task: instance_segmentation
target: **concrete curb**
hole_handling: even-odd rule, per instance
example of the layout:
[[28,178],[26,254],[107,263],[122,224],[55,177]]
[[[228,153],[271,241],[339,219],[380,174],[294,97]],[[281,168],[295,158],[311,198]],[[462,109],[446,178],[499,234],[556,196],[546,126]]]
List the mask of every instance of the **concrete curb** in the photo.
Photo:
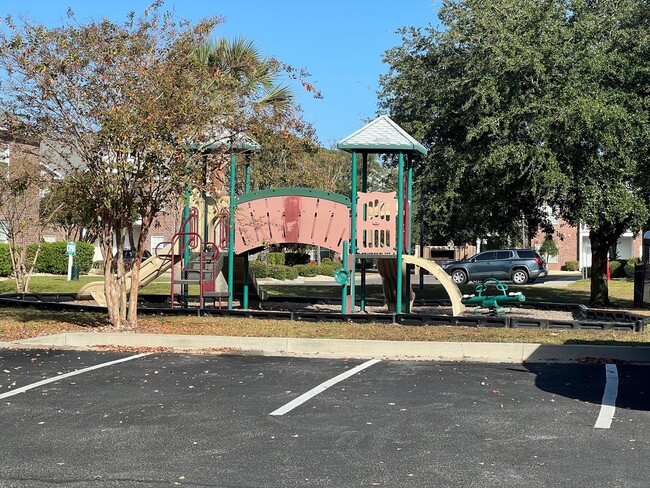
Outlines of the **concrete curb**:
[[179,351],[198,352],[202,351],[254,355],[326,358],[340,358],[447,361],[454,362],[508,363],[537,362],[571,363],[576,362],[607,362],[650,363],[650,347],[640,346],[560,345],[552,345],[517,343],[431,342],[334,339],[269,338],[249,337],[141,334],[137,333],[63,333],[55,335],[44,336],[8,343],[0,343],[0,347],[27,348],[91,349],[112,347],[119,348],[159,348]]

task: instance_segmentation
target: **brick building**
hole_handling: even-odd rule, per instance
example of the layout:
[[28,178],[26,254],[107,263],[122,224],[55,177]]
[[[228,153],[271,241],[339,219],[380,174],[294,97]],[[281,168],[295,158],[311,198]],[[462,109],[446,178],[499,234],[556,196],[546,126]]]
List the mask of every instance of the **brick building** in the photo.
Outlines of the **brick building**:
[[[2,187],[0,197],[2,201],[0,205],[0,243],[8,243],[8,233],[14,232],[18,240],[17,244],[21,246],[37,241],[41,235],[41,230],[38,225],[40,208],[39,204],[42,194],[35,177],[32,182],[33,186],[28,187],[26,191],[15,196],[6,187]],[[1,131],[0,136],[0,171],[3,177],[12,172],[15,177],[21,173],[32,174],[38,171],[37,177],[43,180],[55,178],[58,176],[41,164],[39,146],[38,144],[10,139],[5,131]],[[62,234],[56,229],[47,229],[44,234],[50,241],[60,240]]]
[[[569,261],[577,261],[580,269],[591,266],[591,244],[589,238],[589,228],[581,226],[579,229],[570,225],[562,219],[550,216],[553,227],[553,237],[558,247],[558,255],[554,257],[546,257],[549,270],[560,270]],[[632,257],[640,258],[642,251],[642,238],[641,233],[626,232],[619,238],[616,248],[616,255],[610,255],[610,259],[626,259]],[[531,247],[539,249],[546,239],[546,233],[540,232],[531,240]]]
[[[19,245],[25,245],[36,242],[41,238],[47,242],[66,241],[65,232],[55,227],[51,227],[41,230],[36,224],[39,219],[39,203],[43,195],[39,188],[35,187],[28,190],[26,196],[17,201],[16,205],[9,205],[9,199],[0,195],[3,201],[0,205],[0,243],[8,243],[7,235],[11,221],[19,220],[28,226]],[[5,172],[15,168],[19,165],[38,167],[42,176],[54,179],[61,178],[63,174],[53,165],[47,163],[50,159],[52,153],[44,154],[49,148],[43,144],[18,141],[10,138],[5,131],[0,130],[0,172]],[[169,241],[180,225],[181,217],[180,206],[163,213],[154,224],[150,230],[146,245],[146,249],[153,253],[156,247],[160,242]],[[95,247],[95,260],[103,259],[98,243]],[[139,239],[139,227],[137,222],[134,231],[134,240]],[[128,241],[126,247],[132,247]]]

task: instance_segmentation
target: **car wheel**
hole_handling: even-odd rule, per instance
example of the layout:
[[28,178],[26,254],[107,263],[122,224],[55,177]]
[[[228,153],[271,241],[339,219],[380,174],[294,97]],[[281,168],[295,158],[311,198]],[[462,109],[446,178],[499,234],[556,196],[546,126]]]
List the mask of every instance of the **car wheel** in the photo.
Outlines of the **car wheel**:
[[468,278],[467,274],[464,270],[458,269],[453,271],[451,275],[452,281],[458,285],[460,285],[465,284],[468,280]]
[[522,285],[528,282],[529,277],[527,272],[522,269],[518,269],[513,272],[512,276],[512,280],[514,284],[518,285]]

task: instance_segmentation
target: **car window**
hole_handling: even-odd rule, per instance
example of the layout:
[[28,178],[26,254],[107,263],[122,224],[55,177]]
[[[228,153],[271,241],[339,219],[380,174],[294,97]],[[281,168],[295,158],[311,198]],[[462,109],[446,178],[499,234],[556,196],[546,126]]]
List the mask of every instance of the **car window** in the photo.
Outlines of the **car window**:
[[479,254],[475,257],[476,261],[486,261],[495,259],[495,252],[487,252]]
[[510,251],[497,251],[496,254],[496,259],[510,259],[512,256],[512,252]]
[[519,250],[517,252],[520,258],[535,258],[535,251],[531,250]]

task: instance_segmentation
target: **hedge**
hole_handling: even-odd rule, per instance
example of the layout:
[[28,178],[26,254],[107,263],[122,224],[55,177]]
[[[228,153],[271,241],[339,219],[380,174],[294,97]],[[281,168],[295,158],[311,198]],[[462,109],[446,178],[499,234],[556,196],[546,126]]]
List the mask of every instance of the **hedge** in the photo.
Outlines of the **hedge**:
[[609,262],[610,274],[611,278],[621,278],[625,276],[624,273],[624,264],[619,260],[612,260]]
[[639,263],[639,258],[633,257],[632,258],[628,258],[624,267],[624,273],[626,278],[629,279],[633,279],[634,277],[634,271],[635,265]]
[[256,278],[272,278],[280,280],[294,280],[298,278],[298,272],[295,268],[286,266],[268,264],[258,261],[254,261],[249,265],[255,274]]
[[579,269],[579,265],[578,261],[572,260],[574,261],[567,261],[564,266],[564,269],[567,271],[578,271]]
[[333,276],[335,271],[341,266],[333,263],[323,263],[320,265],[314,264],[310,264],[298,265],[293,268],[297,269],[299,275],[304,277],[327,276]]
[[[41,273],[46,273],[63,275],[67,274],[68,267],[67,242],[56,242],[50,243],[42,242],[39,254],[34,271]],[[80,273],[87,274],[90,270],[93,264],[93,258],[95,250],[93,245],[85,242],[77,242],[76,253],[74,257],[74,265],[79,267]],[[30,244],[27,248],[27,258],[28,262],[32,259],[35,254],[38,244]]]
[[269,252],[267,256],[267,264],[270,265],[284,265],[285,263],[285,254],[280,252]]
[[9,246],[6,244],[0,244],[0,276],[5,277],[10,276],[12,272],[12,267],[10,255],[9,250]]

